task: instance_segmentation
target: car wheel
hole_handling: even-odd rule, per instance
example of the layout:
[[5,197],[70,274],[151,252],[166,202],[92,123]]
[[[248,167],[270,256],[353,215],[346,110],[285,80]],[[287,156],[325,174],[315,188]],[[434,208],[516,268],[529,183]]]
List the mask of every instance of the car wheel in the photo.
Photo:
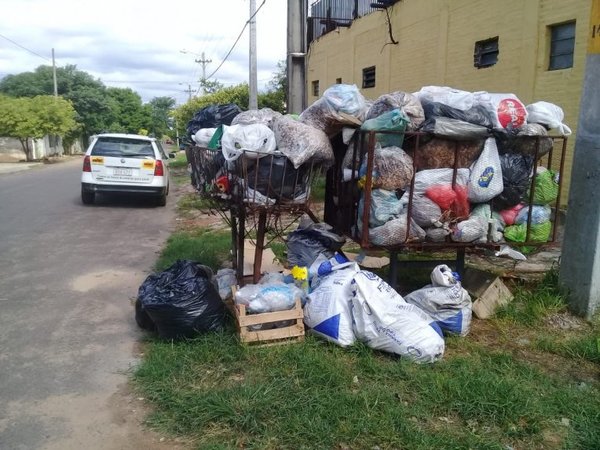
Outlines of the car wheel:
[[94,204],[95,194],[96,193],[92,192],[86,191],[82,189],[81,194],[82,203],[86,205]]
[[157,198],[156,202],[157,206],[165,206],[167,201],[167,196],[166,194],[167,193],[163,194],[158,197]]

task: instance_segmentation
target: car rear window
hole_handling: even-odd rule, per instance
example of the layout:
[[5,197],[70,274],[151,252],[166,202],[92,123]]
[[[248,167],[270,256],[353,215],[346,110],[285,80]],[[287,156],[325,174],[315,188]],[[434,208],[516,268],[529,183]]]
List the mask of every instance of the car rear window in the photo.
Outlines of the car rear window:
[[104,137],[98,139],[92,148],[91,155],[104,156],[125,157],[136,158],[155,157],[151,142],[144,140],[128,139],[116,137]]

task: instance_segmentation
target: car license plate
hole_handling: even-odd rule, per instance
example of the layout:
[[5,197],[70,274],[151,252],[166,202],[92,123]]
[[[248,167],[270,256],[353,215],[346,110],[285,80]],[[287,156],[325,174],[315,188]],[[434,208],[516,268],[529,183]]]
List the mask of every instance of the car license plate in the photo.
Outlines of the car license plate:
[[114,171],[114,175],[117,176],[131,176],[132,174],[132,169],[130,168],[115,168]]

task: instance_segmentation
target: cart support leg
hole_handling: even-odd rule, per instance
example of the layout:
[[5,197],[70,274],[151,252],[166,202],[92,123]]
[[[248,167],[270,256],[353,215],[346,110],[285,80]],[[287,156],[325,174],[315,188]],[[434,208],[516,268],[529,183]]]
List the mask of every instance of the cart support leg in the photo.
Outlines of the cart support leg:
[[244,284],[243,283],[244,273],[244,249],[245,227],[245,214],[242,208],[239,212],[237,223],[236,240],[237,238],[237,259],[236,270],[237,280],[240,285]]
[[258,283],[261,275],[261,270],[262,258],[264,246],[265,239],[266,221],[267,216],[266,211],[262,210],[259,213],[257,231],[256,245],[254,258],[254,262],[253,279],[254,283]]
[[457,250],[456,267],[456,271],[460,276],[462,278],[464,274],[465,266],[465,249],[463,248],[458,248]]
[[396,251],[390,251],[389,256],[390,254],[390,267],[388,277],[388,281],[391,287],[395,289],[396,289],[397,279],[398,259],[397,261],[398,252]]

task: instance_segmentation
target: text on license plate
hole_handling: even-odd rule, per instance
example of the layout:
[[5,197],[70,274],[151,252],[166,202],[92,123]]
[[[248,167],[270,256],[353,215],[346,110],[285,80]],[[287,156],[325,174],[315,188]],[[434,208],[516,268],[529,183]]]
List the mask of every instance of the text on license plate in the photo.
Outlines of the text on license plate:
[[119,176],[131,176],[132,174],[132,169],[130,168],[115,168],[114,171],[114,175]]

